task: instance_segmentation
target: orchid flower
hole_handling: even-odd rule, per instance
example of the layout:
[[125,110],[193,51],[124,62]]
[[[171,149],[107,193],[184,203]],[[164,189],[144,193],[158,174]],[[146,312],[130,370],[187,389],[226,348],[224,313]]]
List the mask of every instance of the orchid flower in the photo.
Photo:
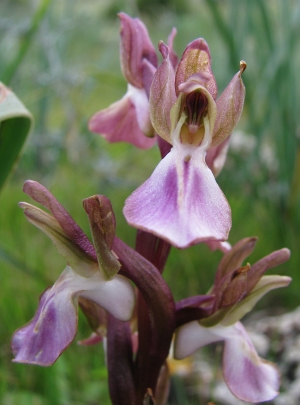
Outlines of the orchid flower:
[[[245,238],[239,242],[227,253],[223,256],[217,271],[214,285],[206,300],[201,296],[197,299],[201,306],[192,308],[194,312],[189,314],[191,321],[183,325],[182,316],[185,310],[185,318],[188,313],[188,309],[184,303],[178,303],[177,308],[179,323],[175,338],[174,351],[175,358],[180,359],[187,357],[203,346],[216,342],[224,341],[223,366],[223,375],[226,383],[233,394],[242,400],[254,403],[271,400],[278,394],[280,379],[279,373],[275,365],[260,358],[257,353],[245,329],[239,320],[254,307],[258,300],[268,292],[276,288],[287,286],[291,281],[290,277],[276,275],[270,276],[263,275],[268,269],[276,266],[288,260],[290,255],[289,250],[285,248],[272,253],[252,265],[248,264],[242,266],[243,260],[253,251],[257,238]],[[199,319],[195,321],[197,312]],[[187,301],[192,302],[191,298]]]
[[114,103],[109,107],[94,114],[89,122],[89,129],[93,132],[100,133],[110,142],[114,142],[125,141],[131,143],[139,148],[146,149],[151,147],[155,143],[154,132],[150,119],[149,112],[149,104],[147,92],[157,67],[157,55],[144,24],[137,18],[132,18],[124,13],[120,13],[121,27],[120,33],[121,37],[120,51],[122,72],[128,83],[128,88],[126,93],[122,99]]
[[[124,214],[129,224],[140,229],[150,232],[168,241],[176,247],[184,248],[200,242],[226,240],[231,226],[231,210],[225,197],[216,182],[215,177],[222,168],[229,136],[240,117],[244,103],[245,91],[241,76],[246,67],[245,61],[240,63],[240,69],[217,100],[217,87],[211,68],[211,60],[208,45],[201,37],[189,44],[184,52],[175,74],[167,46],[161,42],[159,48],[164,60],[155,73],[150,91],[150,116],[155,132],[172,146],[171,151],[162,159],[149,179],[136,190],[125,202]],[[208,167],[206,161],[208,155]]]
[[81,229],[47,189],[35,181],[26,181],[24,187],[24,192],[51,211],[53,216],[30,204],[24,202],[20,203],[28,220],[48,235],[58,250],[67,261],[68,265],[53,286],[49,288],[42,294],[37,312],[32,320],[25,326],[16,331],[12,340],[12,349],[15,356],[14,362],[30,363],[45,366],[52,364],[75,338],[77,327],[77,310],[79,298],[89,300],[105,309],[116,318],[123,321],[129,320],[132,313],[135,299],[133,289],[130,282],[124,277],[117,274],[121,266],[112,249],[115,231],[115,218],[109,201],[104,196],[95,196],[84,200],[84,205],[89,217],[95,248]]

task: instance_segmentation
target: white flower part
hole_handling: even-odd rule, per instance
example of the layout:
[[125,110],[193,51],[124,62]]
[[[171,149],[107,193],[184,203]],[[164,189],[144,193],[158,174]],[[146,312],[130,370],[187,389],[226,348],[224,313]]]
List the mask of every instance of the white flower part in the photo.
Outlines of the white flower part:
[[196,151],[196,158],[204,160],[207,151],[211,143],[212,139],[212,133],[211,135],[209,120],[207,116],[203,118],[204,130],[205,128],[204,136],[200,145],[198,146],[190,145],[181,143],[180,136],[181,129],[184,124],[186,117],[185,113],[182,113],[181,117],[176,126],[171,138],[174,149],[180,151],[182,155],[184,160],[187,160],[192,157]]
[[196,352],[199,349],[209,344],[220,341],[224,340],[223,337],[215,336],[215,329],[219,327],[207,328],[200,325],[198,321],[193,321],[178,328],[175,336],[174,349],[174,358],[179,360],[189,356]]
[[110,313],[116,318],[123,321],[126,321],[130,319],[134,305],[134,292],[131,283],[124,276],[117,275],[111,280],[104,279],[103,275],[99,272],[95,272],[90,278],[82,277],[76,273],[70,268],[68,268],[70,280],[69,290],[73,291],[76,295],[90,300],[96,303]]
[[126,95],[130,98],[134,105],[136,110],[136,116],[138,124],[142,132],[147,136],[152,136],[153,132],[153,128],[150,120],[149,101],[145,89],[142,89],[135,87],[128,83],[128,86]]

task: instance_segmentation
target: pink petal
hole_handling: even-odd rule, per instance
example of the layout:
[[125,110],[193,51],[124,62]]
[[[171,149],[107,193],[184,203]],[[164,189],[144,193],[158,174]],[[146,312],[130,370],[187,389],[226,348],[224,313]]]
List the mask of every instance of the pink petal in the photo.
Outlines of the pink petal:
[[176,53],[174,52],[173,45],[174,40],[177,33],[177,31],[175,27],[173,27],[167,41],[168,46],[169,50],[169,54],[170,60],[175,70],[178,64],[178,57]]
[[210,241],[206,242],[207,245],[211,251],[219,250],[224,253],[226,253],[230,251],[231,250],[231,246],[229,242],[215,241]]
[[227,329],[231,329],[230,334],[225,340],[225,344],[223,358],[223,373],[225,381],[231,391],[235,396],[244,401],[248,401],[254,403],[268,401],[277,396],[280,384],[280,378],[279,373],[275,365],[260,358],[257,353],[245,329],[242,324],[239,322]]
[[[144,90],[134,89],[131,87],[124,97],[120,100],[114,103],[107,108],[98,112],[93,115],[89,122],[89,129],[93,132],[101,134],[109,143],[120,142],[127,142],[132,144],[141,149],[147,149],[153,146],[155,142],[155,138],[149,138],[144,134],[146,132],[151,135],[153,130],[149,118],[149,107],[147,97]],[[132,96],[135,90],[136,94]]]
[[152,233],[168,241],[176,247],[185,248],[199,242],[210,240],[226,240],[231,226],[231,212],[227,201],[215,180],[214,176],[205,163],[205,154],[201,148],[190,148],[191,155],[186,157],[186,149],[176,146],[170,152],[159,164],[150,178],[135,191],[125,202],[124,214],[129,224]]
[[178,88],[181,83],[186,82],[189,77],[197,73],[203,74],[207,74],[211,77],[209,81],[205,80],[202,84],[205,86],[215,100],[216,99],[217,93],[217,86],[211,68],[211,60],[209,48],[206,42],[202,37],[193,41],[187,46],[179,63],[176,74],[176,94],[179,95],[179,90]]
[[121,36],[120,46],[121,66],[124,76],[129,83],[138,88],[143,88],[143,59],[147,59],[155,68],[157,65],[157,57],[155,49],[149,37],[147,29],[140,19],[136,18],[132,18],[124,13],[120,13],[119,15],[121,22],[120,36]]
[[24,193],[28,195],[34,200],[49,210],[57,221],[68,239],[73,242],[75,248],[75,245],[82,250],[88,257],[89,255],[92,260],[96,261],[95,251],[93,246],[87,237],[82,230],[76,223],[70,215],[66,210],[46,188],[41,184],[35,181],[31,180],[27,180],[24,184],[23,189]]
[[[15,356],[13,362],[27,363],[48,366],[54,363],[60,355],[74,339],[77,331],[77,308],[72,296],[73,292],[68,289],[57,294],[55,286],[46,290],[41,297],[38,309],[33,319],[24,327],[16,331],[12,339],[12,350]],[[69,274],[64,272],[58,281],[66,283],[69,278]]]
[[242,80],[241,75],[246,68],[245,62],[241,61],[240,64],[240,70],[233,78],[216,102],[217,106],[217,115],[213,133],[212,147],[216,146],[223,142],[232,132],[240,118],[243,108],[245,96],[245,87]]
[[217,177],[222,170],[224,166],[226,160],[228,148],[229,148],[229,144],[230,136],[228,136],[222,143],[214,147],[209,149],[207,152],[206,158],[206,162],[208,166],[212,171],[215,177]]
[[257,284],[263,275],[267,270],[275,267],[289,260],[291,254],[290,250],[286,248],[282,248],[282,249],[275,251],[261,259],[252,266],[249,271],[249,280],[247,289],[249,293]]
[[237,269],[242,266],[245,259],[251,254],[255,247],[257,241],[257,237],[248,237],[244,238],[235,244],[222,258],[219,264],[216,275],[215,280],[215,286],[218,287],[218,282],[219,284],[223,277]]

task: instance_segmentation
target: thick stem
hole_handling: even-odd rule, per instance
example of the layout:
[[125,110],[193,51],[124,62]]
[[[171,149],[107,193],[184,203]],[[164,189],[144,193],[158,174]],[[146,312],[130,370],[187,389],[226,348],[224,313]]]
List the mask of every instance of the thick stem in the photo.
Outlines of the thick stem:
[[129,247],[120,240],[115,238],[113,249],[122,265],[120,273],[131,280],[135,283],[143,299],[138,299],[139,309],[139,348],[135,363],[136,401],[137,405],[143,404],[143,398],[148,388],[155,392],[156,385],[160,370],[168,355],[172,337],[175,327],[175,306],[172,294],[163,278],[155,266],[138,253]]
[[[136,240],[136,251],[148,260],[162,273],[171,247],[171,245],[154,235],[144,231],[138,230]],[[139,349],[137,355],[136,364],[141,368],[146,368],[142,374],[146,373],[147,368],[151,367],[151,362],[147,360],[151,347],[151,320],[149,314],[149,310],[141,292],[138,292],[138,304],[137,308],[139,345]],[[137,370],[137,379],[140,374],[140,370]],[[150,386],[145,388],[150,388],[154,391],[154,387]],[[156,388],[156,381],[155,386]]]
[[110,397],[113,405],[136,405],[135,394],[135,388],[133,374],[133,359],[131,335],[129,323],[120,321],[109,314],[108,316],[107,335],[107,363],[109,375],[109,385]]

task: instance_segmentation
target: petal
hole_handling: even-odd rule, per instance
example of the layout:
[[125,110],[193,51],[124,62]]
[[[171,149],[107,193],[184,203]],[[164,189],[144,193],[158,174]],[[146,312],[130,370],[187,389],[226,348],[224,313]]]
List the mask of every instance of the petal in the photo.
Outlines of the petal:
[[97,253],[98,263],[101,270],[106,274],[108,278],[112,278],[120,269],[121,265],[112,251],[111,251],[115,233],[116,222],[114,213],[109,199],[101,195],[96,195],[83,200],[83,206],[88,216],[89,220],[95,248]]
[[218,289],[218,284],[222,278],[226,275],[242,266],[244,260],[251,254],[255,247],[257,241],[257,237],[247,237],[249,238],[244,238],[235,244],[222,258],[218,267],[215,279],[215,285]]
[[132,18],[124,13],[120,13],[119,16],[121,23],[120,35],[121,37],[120,46],[121,66],[124,76],[129,83],[138,88],[143,88],[143,59],[147,59],[152,65],[157,66],[157,57],[155,49],[149,37],[147,29],[140,19],[136,18]]
[[145,135],[150,138],[154,136],[154,131],[150,119],[149,105],[149,101],[145,90],[141,90],[134,87],[128,84],[128,95],[130,96],[131,100],[135,107],[136,117],[139,127],[143,133]]
[[113,280],[106,282],[101,277],[100,273],[95,273],[91,278],[85,278],[78,275],[69,267],[67,267],[52,288],[47,290],[41,297],[37,313],[29,324],[15,332],[12,342],[12,349],[15,356],[14,362],[37,364],[45,366],[51,365],[67,347],[75,337],[77,328],[77,304],[79,295],[91,300],[109,311],[112,315],[121,320],[128,320],[132,313],[134,302],[134,293],[130,283],[123,276],[116,276]]
[[211,68],[211,60],[209,48],[206,42],[203,38],[199,38],[190,43],[185,50],[181,59],[178,66],[176,73],[176,83],[175,87],[177,96],[180,93],[178,88],[180,84],[186,82],[189,77],[197,73],[203,74],[207,74],[211,77],[209,80],[205,80],[202,84],[210,93],[214,99],[216,99],[217,93],[217,86]]
[[162,54],[163,54],[164,60],[160,67],[156,70],[150,90],[150,97],[149,101],[150,107],[150,116],[152,124],[155,130],[162,138],[171,143],[170,135],[171,129],[170,112],[172,107],[176,101],[176,97],[174,85],[175,79],[174,69],[169,57],[169,48],[160,41],[159,47]]
[[27,180],[24,184],[23,191],[28,195],[34,200],[42,205],[50,211],[58,223],[66,237],[71,241],[88,256],[90,256],[91,260],[96,261],[95,249],[88,238],[66,210],[44,186],[39,183],[35,181]]
[[28,221],[40,229],[50,238],[60,254],[61,254],[77,273],[84,277],[89,277],[94,273],[99,271],[97,259],[93,260],[79,245],[69,238],[55,218],[44,211],[30,204],[22,202],[18,204],[23,209]]
[[245,62],[241,61],[240,64],[240,70],[233,78],[216,102],[217,106],[217,115],[213,133],[212,147],[214,147],[221,143],[230,135],[240,118],[243,109],[245,94],[245,88],[241,76],[242,72],[245,70],[246,66]]
[[143,86],[148,100],[149,98],[150,93],[150,89],[153,79],[154,75],[157,69],[146,59],[143,59]]
[[174,346],[174,358],[179,360],[189,356],[199,349],[209,344],[224,340],[224,338],[218,335],[214,334],[214,328],[206,328],[202,326],[197,321],[193,321],[184,325],[177,329],[175,337]]
[[185,82],[180,84],[179,87],[180,92],[187,94],[188,94],[196,90],[198,90],[202,92],[206,97],[208,102],[208,111],[207,116],[209,121],[209,125],[210,129],[214,128],[217,112],[216,104],[210,92],[201,84],[201,80],[199,80],[199,75],[193,75]]
[[181,149],[177,144],[159,164],[149,179],[143,184],[126,200],[123,212],[129,224],[140,229],[145,230],[165,239],[176,247],[185,248],[196,243],[211,240],[226,240],[231,226],[231,215],[230,208],[212,173],[206,165],[204,157],[205,153],[201,148],[192,148],[188,151],[191,152],[190,160],[186,162],[186,148]]
[[244,317],[247,313],[251,311],[258,301],[266,294],[270,291],[274,289],[288,286],[291,282],[291,278],[286,276],[273,275],[271,276],[263,276],[259,281],[251,292],[244,298],[233,307],[231,311],[227,312],[227,313],[222,321],[222,325],[227,326],[231,325],[235,323]]
[[[141,149],[147,149],[153,146],[155,139],[148,138],[143,132],[143,130],[148,132],[152,130],[150,126],[148,101],[144,90],[130,88],[124,97],[120,100],[114,103],[107,108],[98,112],[93,115],[89,122],[89,129],[93,132],[101,134],[109,143],[120,142],[127,142],[132,144]],[[142,100],[137,111],[136,104],[138,104],[138,100]]]
[[280,384],[280,378],[279,373],[275,365],[260,358],[257,353],[247,333],[242,324],[238,322],[230,328],[227,327],[223,357],[223,370],[224,380],[233,394],[240,399],[244,401],[248,401],[254,403],[268,401],[277,396]]
[[271,253],[254,264],[249,271],[248,276],[249,276],[248,289],[249,293],[252,290],[261,278],[262,276],[268,269],[276,267],[290,259],[290,249],[284,248]]
[[212,251],[219,250],[224,253],[226,253],[230,251],[231,250],[231,246],[229,242],[211,241],[209,241],[205,243],[209,248]]
[[206,163],[213,173],[216,178],[219,175],[223,168],[226,160],[228,148],[229,148],[229,144],[230,136],[229,136],[220,144],[214,147],[209,149],[206,156]]
[[178,57],[176,53],[174,52],[173,45],[174,39],[177,33],[177,31],[175,27],[173,27],[167,41],[168,46],[169,50],[169,55],[172,65],[174,68],[174,70],[176,70],[178,63]]
[[66,285],[72,276],[72,270],[66,269],[53,287],[45,291],[41,297],[38,309],[33,319],[24,327],[16,331],[12,339],[12,350],[15,356],[13,362],[36,364],[44,366],[48,366],[54,363],[60,355],[74,339],[77,331],[77,310],[76,299],[73,295],[73,291],[68,288],[58,291],[61,285]]
[[247,275],[250,265],[243,267],[236,272],[231,276],[233,276],[228,284],[225,282],[225,287],[219,299],[217,304],[217,308],[229,307],[233,306],[243,299],[247,293],[247,289],[248,275]]
[[180,301],[176,303],[176,325],[177,327],[192,321],[197,320],[208,317],[212,310],[215,296],[211,295],[203,295],[201,296],[196,296],[187,298]]

